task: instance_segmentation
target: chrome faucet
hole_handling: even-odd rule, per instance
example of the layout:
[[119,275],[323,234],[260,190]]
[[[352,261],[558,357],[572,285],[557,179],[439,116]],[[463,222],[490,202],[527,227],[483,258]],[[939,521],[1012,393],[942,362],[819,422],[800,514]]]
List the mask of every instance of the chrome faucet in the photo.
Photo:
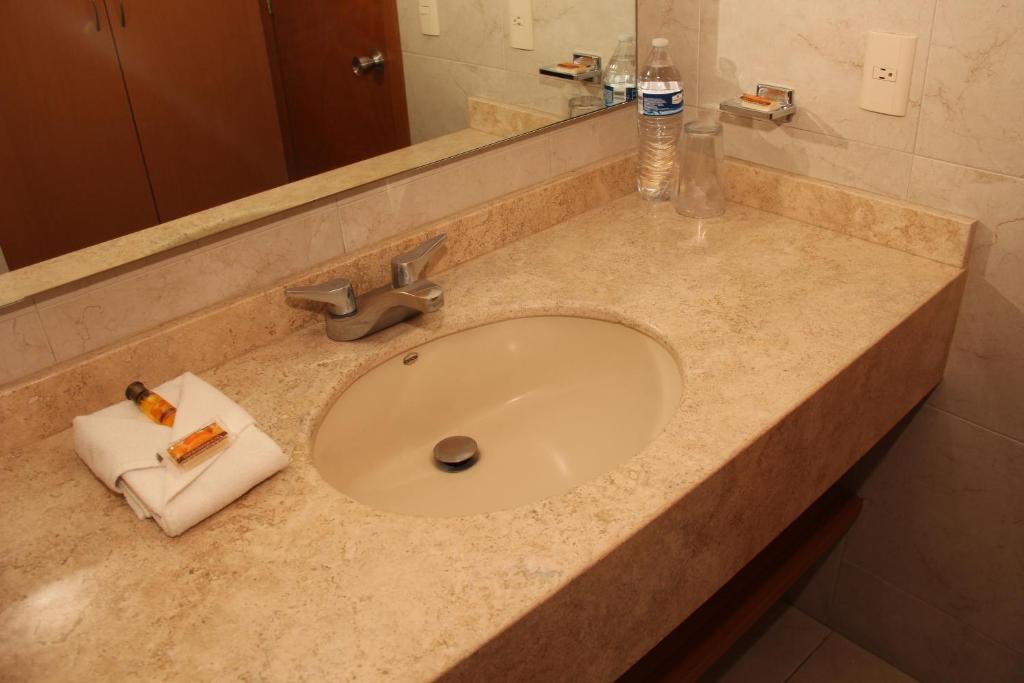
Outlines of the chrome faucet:
[[391,258],[392,285],[378,288],[357,297],[349,279],[339,278],[318,285],[286,288],[285,295],[292,297],[327,303],[325,314],[327,336],[334,341],[346,341],[358,339],[424,312],[432,312],[442,308],[444,301],[442,288],[421,276],[436,251],[446,239],[446,234],[441,234],[422,243],[409,251]]

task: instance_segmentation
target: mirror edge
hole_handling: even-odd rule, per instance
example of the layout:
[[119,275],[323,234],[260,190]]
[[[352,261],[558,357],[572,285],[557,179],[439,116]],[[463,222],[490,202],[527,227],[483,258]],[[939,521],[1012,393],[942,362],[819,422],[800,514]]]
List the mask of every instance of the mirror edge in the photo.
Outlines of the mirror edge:
[[244,230],[244,226],[338,195],[413,176],[610,113],[633,103],[625,102],[511,136],[455,154],[439,154],[436,158],[398,170],[388,165],[411,146],[251,195],[28,266],[0,274],[0,311],[28,303],[31,298],[144,260],[236,228]]

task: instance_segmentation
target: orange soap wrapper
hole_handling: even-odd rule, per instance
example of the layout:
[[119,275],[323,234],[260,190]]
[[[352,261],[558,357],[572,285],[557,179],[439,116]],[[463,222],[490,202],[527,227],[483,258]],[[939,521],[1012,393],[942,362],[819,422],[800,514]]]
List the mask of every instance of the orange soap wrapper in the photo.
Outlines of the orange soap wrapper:
[[159,454],[162,459],[166,459],[182,469],[188,470],[206,461],[213,456],[227,448],[231,440],[230,434],[218,422],[214,421],[173,442]]

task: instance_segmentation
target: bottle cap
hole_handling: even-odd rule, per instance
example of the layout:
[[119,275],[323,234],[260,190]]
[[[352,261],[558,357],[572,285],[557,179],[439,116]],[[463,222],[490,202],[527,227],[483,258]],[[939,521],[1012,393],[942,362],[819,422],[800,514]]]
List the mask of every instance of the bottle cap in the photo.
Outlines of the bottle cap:
[[127,386],[125,393],[127,399],[134,402],[144,393],[148,391],[144,384],[138,381],[134,381]]
[[669,43],[668,39],[664,38],[654,38],[652,41],[652,46],[660,48],[667,47]]
[[622,33],[618,35],[618,42],[630,41],[634,39],[634,34],[630,33]]

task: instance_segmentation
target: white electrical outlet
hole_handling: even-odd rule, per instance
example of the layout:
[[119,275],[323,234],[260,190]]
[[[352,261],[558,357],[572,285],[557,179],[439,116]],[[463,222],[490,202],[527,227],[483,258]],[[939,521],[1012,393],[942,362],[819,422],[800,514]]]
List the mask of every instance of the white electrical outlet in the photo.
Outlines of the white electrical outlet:
[[861,109],[897,116],[906,116],[909,100],[909,94],[917,43],[917,36],[873,31],[869,33],[865,54],[862,78],[860,102]]
[[509,0],[509,41],[511,47],[524,50],[534,50],[534,45],[532,9],[532,0]]
[[418,0],[418,6],[421,30],[422,35],[440,36],[440,31],[438,11],[438,0]]
[[891,82],[896,82],[896,70],[890,67],[878,66],[873,66],[872,78],[875,80],[883,80]]

